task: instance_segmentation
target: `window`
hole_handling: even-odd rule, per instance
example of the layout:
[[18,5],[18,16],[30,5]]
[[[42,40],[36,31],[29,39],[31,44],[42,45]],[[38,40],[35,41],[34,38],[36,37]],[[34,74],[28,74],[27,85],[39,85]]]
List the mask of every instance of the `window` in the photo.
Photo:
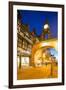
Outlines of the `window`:
[[22,66],[29,66],[29,57],[22,57],[21,59],[22,63]]

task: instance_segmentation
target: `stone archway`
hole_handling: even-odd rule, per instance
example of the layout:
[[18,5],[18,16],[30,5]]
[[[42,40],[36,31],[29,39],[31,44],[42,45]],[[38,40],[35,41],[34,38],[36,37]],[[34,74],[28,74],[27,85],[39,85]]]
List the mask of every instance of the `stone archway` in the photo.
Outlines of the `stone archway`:
[[[31,60],[31,64],[33,67],[36,60],[36,58],[37,60],[40,56],[41,58],[42,48],[46,48],[44,49],[49,48],[55,48],[57,51],[58,46],[57,48],[57,39],[52,39],[54,40],[43,41],[35,44],[32,49],[32,54],[31,58],[32,56]],[[37,53],[38,57],[36,55]]]

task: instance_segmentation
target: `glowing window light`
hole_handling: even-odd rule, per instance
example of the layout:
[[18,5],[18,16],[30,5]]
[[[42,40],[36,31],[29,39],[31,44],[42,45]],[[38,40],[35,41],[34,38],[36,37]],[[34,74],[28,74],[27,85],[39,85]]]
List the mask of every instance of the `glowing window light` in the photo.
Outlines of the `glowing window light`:
[[21,58],[22,62],[21,64],[24,66],[29,66],[29,57],[23,57]]

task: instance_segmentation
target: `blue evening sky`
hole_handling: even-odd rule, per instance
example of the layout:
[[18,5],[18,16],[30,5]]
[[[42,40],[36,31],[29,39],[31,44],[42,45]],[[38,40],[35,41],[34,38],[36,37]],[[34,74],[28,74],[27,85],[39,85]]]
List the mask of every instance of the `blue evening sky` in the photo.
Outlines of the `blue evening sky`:
[[29,28],[31,32],[32,31],[34,27],[36,30],[37,35],[41,35],[43,28],[44,25],[46,20],[47,20],[50,27],[50,31],[53,38],[56,38],[57,37],[58,25],[58,13],[56,12],[40,11],[36,11],[26,10],[19,10],[22,18],[21,17],[21,22],[24,24],[29,24]]
[[51,53],[51,55],[54,55],[54,58],[55,56],[58,61],[58,53],[54,48],[50,48],[49,50]]

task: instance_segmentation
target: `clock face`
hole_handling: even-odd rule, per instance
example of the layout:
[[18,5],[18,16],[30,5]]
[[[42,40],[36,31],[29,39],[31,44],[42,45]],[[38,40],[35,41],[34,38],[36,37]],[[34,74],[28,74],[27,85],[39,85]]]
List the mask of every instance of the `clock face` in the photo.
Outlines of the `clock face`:
[[44,29],[48,29],[49,27],[48,23],[47,25],[46,23],[44,26]]

